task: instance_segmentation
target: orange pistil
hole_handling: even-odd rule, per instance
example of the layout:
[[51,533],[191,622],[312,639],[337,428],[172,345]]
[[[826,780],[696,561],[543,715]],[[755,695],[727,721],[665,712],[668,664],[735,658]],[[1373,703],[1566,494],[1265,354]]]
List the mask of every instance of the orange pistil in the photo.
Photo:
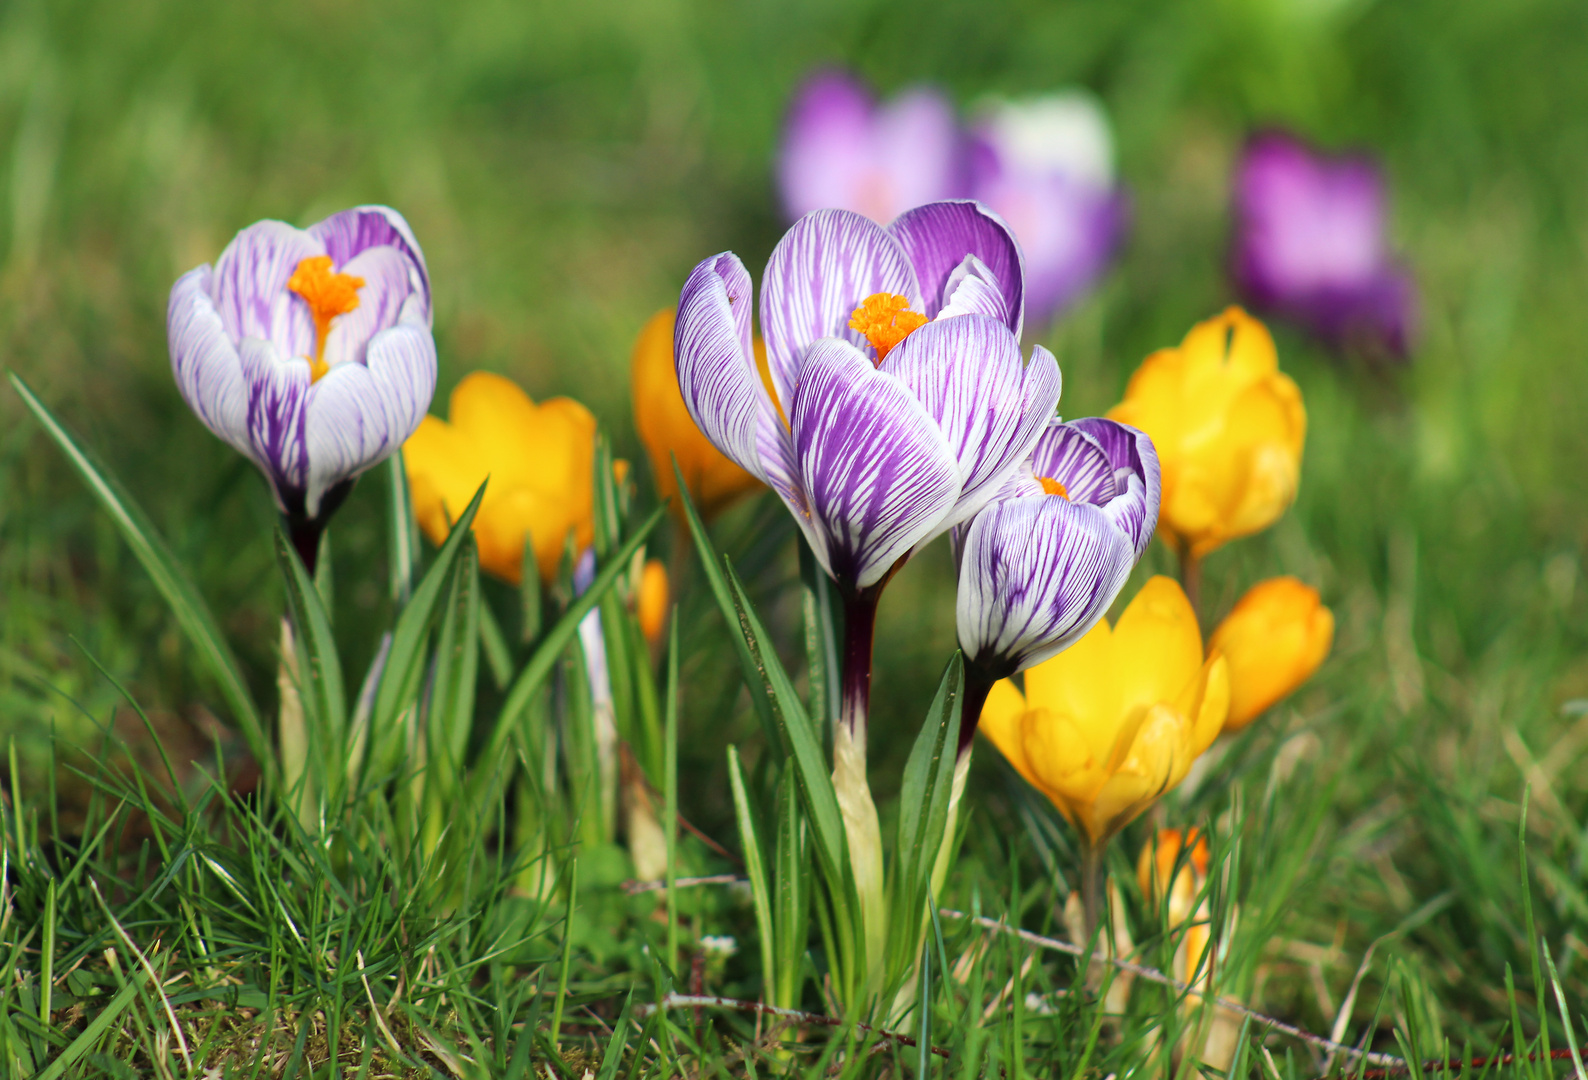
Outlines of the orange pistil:
[[1070,501],[1070,496],[1065,486],[1060,482],[1054,479],[1046,477],[1035,477],[1047,495],[1056,495]]
[[329,367],[322,357],[333,319],[356,309],[359,305],[358,289],[364,286],[366,280],[356,276],[332,272],[333,259],[322,255],[301,260],[286,285],[308,303],[316,328],[315,354],[309,358],[312,383],[328,373]]
[[909,299],[899,294],[877,293],[869,296],[853,311],[848,326],[865,336],[876,351],[876,362],[880,364],[890,350],[911,333],[929,321],[925,315],[908,309]]

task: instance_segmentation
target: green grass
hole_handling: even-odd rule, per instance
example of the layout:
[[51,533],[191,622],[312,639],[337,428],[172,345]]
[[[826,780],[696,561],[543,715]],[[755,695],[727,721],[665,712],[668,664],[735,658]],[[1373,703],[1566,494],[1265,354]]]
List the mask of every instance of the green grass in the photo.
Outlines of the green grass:
[[[1153,822],[1209,825],[1232,868],[1214,910],[1239,909],[1227,984],[1263,1012],[1327,1035],[1369,949],[1345,1037],[1393,1056],[1489,1055],[1538,1038],[1569,1045],[1540,943],[1556,973],[1579,1047],[1588,1036],[1588,590],[1579,579],[1588,519],[1588,264],[1588,72],[1580,62],[1588,15],[1570,2],[1299,0],[738,4],[281,3],[261,6],[33,1],[0,7],[0,356],[113,467],[200,586],[256,702],[272,714],[281,589],[264,484],[187,413],[170,380],[162,317],[169,284],[261,216],[304,223],[356,201],[391,202],[413,222],[433,271],[443,391],[478,366],[513,374],[536,398],[567,392],[590,404],[622,455],[638,462],[625,383],[630,339],[700,257],[732,246],[758,269],[779,232],[768,168],[788,90],[815,63],[847,61],[888,89],[931,78],[969,108],[980,95],[1086,83],[1110,108],[1133,201],[1132,243],[1102,289],[1062,323],[1036,333],[1064,366],[1067,416],[1107,409],[1138,361],[1226,303],[1226,178],[1244,132],[1270,121],[1383,154],[1393,185],[1394,231],[1424,290],[1423,344],[1405,371],[1339,364],[1289,327],[1277,327],[1282,364],[1301,384],[1311,417],[1300,502],[1275,528],[1209,559],[1204,599],[1215,618],[1255,579],[1287,571],[1320,586],[1340,621],[1334,656],[1308,687],[1229,746],[1198,787],[1169,798]],[[709,885],[675,892],[680,971],[663,970],[670,922],[655,893],[627,895],[628,855],[617,845],[561,838],[551,856],[560,869],[577,853],[579,892],[531,899],[498,847],[443,869],[349,827],[315,837],[261,800],[222,696],[146,573],[16,395],[0,391],[0,732],[10,740],[0,947],[0,1049],[10,1076],[75,1053],[56,1076],[189,1075],[182,1051],[233,1076],[324,1075],[343,1075],[530,1075],[559,1009],[564,1049],[605,1077],[785,1072],[915,1075],[917,1051],[893,1042],[868,1058],[818,1024],[783,1028],[746,1012],[640,1009],[691,984],[697,955],[705,993],[752,999],[761,992],[754,914],[740,891]],[[1146,1069],[1177,1014],[1162,991],[1138,979],[1124,1020],[1105,1020],[1074,960],[943,918],[943,973],[932,959],[930,1040],[952,1053],[942,1075],[1104,1076]],[[983,745],[976,754],[965,843],[943,904],[1062,937],[1057,910],[1077,865],[1062,826]],[[739,852],[724,748],[739,745],[750,773],[768,755],[699,571],[681,584],[679,809],[702,833]],[[873,776],[887,831],[908,749],[954,642],[948,553],[932,550],[891,585],[879,622]],[[335,521],[333,619],[353,686],[391,623],[383,486],[370,477]],[[779,507],[747,506],[717,525],[791,670],[803,671],[792,531]],[[1132,882],[1144,820],[1112,852],[1133,934],[1153,967],[1169,959]],[[1323,1057],[1293,1039],[1266,1040],[1281,1076],[1315,1076]],[[685,833],[679,874],[740,872]],[[731,934],[738,953],[706,963],[699,941]],[[489,580],[482,594],[500,615],[517,601]],[[44,966],[53,974],[48,1025],[39,1020]],[[806,982],[802,1006],[827,1013],[818,985]],[[1155,547],[1137,577],[1172,562]],[[1259,1054],[1240,1074],[1272,1075]]]

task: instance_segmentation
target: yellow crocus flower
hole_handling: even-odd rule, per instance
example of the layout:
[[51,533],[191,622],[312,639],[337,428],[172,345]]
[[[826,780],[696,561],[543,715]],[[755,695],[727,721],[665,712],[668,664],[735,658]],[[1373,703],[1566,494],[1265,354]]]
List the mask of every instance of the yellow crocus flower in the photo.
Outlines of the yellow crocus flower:
[[[634,345],[631,367],[631,386],[636,428],[648,452],[659,496],[666,499],[678,493],[672,463],[674,456],[700,512],[709,517],[743,494],[763,487],[756,478],[721,453],[696,426],[680,392],[674,359],[675,312],[663,309],[644,325]],[[754,343],[759,364],[765,370],[765,348],[759,338]],[[675,501],[674,512],[682,511]]]
[[635,605],[637,617],[644,636],[653,645],[660,642],[666,629],[670,603],[669,577],[661,560],[650,559],[643,566],[636,592]]
[[1229,666],[1230,706],[1224,730],[1238,731],[1309,679],[1328,655],[1333,642],[1334,622],[1332,611],[1321,603],[1319,592],[1293,577],[1284,576],[1262,581],[1248,591],[1211,635],[1210,648],[1221,652]]
[[450,397],[448,422],[428,414],[404,446],[404,459],[419,525],[434,543],[441,543],[482,482],[490,480],[473,525],[482,568],[515,585],[521,579],[526,535],[532,538],[534,554],[543,581],[555,578],[570,533],[577,554],[593,541],[593,469],[596,420],[583,405],[569,398],[551,398],[538,405],[512,380],[492,373],[473,372],[457,384]]
[[1109,418],[1140,428],[1152,438],[1163,471],[1159,532],[1184,556],[1197,561],[1228,541],[1268,528],[1291,504],[1296,496],[1307,418],[1299,387],[1278,369],[1274,340],[1264,325],[1234,305],[1220,315],[1194,326],[1179,347],[1162,349],[1149,356],[1130,379],[1124,399],[1108,413]]
[[1026,671],[1024,695],[1006,679],[995,685],[984,708],[980,728],[1018,771],[1082,832],[1088,845],[1097,848],[1179,782],[1222,729],[1229,700],[1228,668],[1220,655],[1204,658],[1198,622],[1181,587],[1169,577],[1155,576],[1146,583],[1112,627],[1104,620],[1067,650]]

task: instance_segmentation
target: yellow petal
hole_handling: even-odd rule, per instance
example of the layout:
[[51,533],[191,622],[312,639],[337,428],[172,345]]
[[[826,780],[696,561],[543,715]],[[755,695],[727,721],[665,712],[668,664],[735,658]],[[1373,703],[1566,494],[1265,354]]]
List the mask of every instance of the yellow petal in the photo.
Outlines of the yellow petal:
[[[674,458],[703,514],[711,515],[744,493],[762,487],[754,477],[717,450],[693,422],[678,386],[673,344],[675,324],[674,312],[666,309],[653,316],[642,329],[634,345],[631,366],[631,388],[636,428],[650,459],[658,493],[666,499],[678,493],[672,463]],[[675,502],[673,511],[682,514],[682,506]]]
[[1112,631],[1105,620],[1100,620],[1096,626],[1067,650],[1025,672],[1026,700],[1032,708],[1042,707],[1067,718],[1091,755],[1100,761],[1107,761],[1126,716],[1121,704],[1120,684],[1116,671],[1121,662]]
[[670,600],[668,575],[660,560],[652,559],[646,562],[641,574],[636,605],[638,618],[644,637],[653,644],[659,642],[665,629]]
[[1208,647],[1220,651],[1229,666],[1230,704],[1225,730],[1239,730],[1309,679],[1327,656],[1333,642],[1334,620],[1331,610],[1321,604],[1318,592],[1293,577],[1280,577],[1261,582],[1246,593],[1212,634]]
[[1008,679],[995,683],[984,705],[978,728],[1021,775],[1034,784],[1026,759],[1020,725],[1021,719],[1026,710],[1026,702],[1020,692]]
[[1181,763],[1190,761],[1190,723],[1170,705],[1159,703],[1148,710],[1123,761],[1094,797],[1085,814],[1093,842],[1107,839],[1146,809],[1173,785],[1175,773],[1185,774]]
[[1202,638],[1196,616],[1181,586],[1172,579],[1158,574],[1146,582],[1121,615],[1113,631],[1115,662],[1114,675],[1125,710],[1149,708],[1156,703],[1177,701],[1203,665]]
[[[1171,928],[1183,922],[1189,914],[1207,873],[1210,855],[1206,838],[1196,827],[1185,831],[1173,828],[1157,830],[1155,835],[1143,848],[1138,861],[1138,883],[1144,896],[1161,905],[1168,897],[1168,917]],[[1182,861],[1181,853],[1189,840],[1191,848]]]

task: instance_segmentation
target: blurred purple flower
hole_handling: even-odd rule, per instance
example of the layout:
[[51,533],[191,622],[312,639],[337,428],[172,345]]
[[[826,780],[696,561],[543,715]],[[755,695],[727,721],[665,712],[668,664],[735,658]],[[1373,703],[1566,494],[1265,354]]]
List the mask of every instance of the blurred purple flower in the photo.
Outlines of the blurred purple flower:
[[918,206],[885,229],[857,213],[829,208],[796,221],[771,255],[760,295],[760,317],[773,395],[762,381],[751,345],[751,278],[737,257],[728,252],[700,262],[681,292],[674,348],[680,387],[695,423],[722,452],[774,489],[790,508],[821,564],[848,595],[878,587],[913,550],[979,511],[1027,456],[1057,405],[1061,379],[1053,356],[1039,346],[1027,365],[1019,353],[1023,290],[1019,249],[1004,223],[976,203],[960,200]]
[[1099,417],[1066,422],[1050,420],[1030,457],[987,506],[955,534],[959,568],[956,614],[959,643],[967,661],[965,705],[960,736],[961,750],[969,745],[986,696],[995,682],[1058,654],[1085,635],[1107,611],[1154,534],[1161,494],[1160,466],[1150,437],[1135,428]]
[[1242,156],[1235,183],[1236,231],[1232,270],[1238,287],[1251,306],[1293,319],[1336,348],[1358,348],[1398,358],[1408,355],[1416,316],[1416,290],[1409,273],[1393,259],[1386,241],[1384,180],[1375,162],[1363,155],[1333,157],[1315,152],[1294,136],[1271,131],[1251,138]]
[[1002,215],[1018,236],[1026,259],[1027,305],[1035,318],[1043,319],[1061,312],[1088,291],[1106,269],[1124,233],[1127,202],[1114,181],[1112,141],[1106,116],[1091,95],[1075,90],[1016,102],[1001,102],[986,109],[974,129],[974,147],[971,161],[972,195]]
[[261,221],[239,232],[214,264],[190,270],[173,286],[168,311],[168,341],[175,379],[185,400],[209,429],[248,457],[263,471],[307,564],[312,565],[312,542],[359,474],[388,456],[413,432],[429,406],[437,375],[429,282],[423,256],[405,220],[391,208],[366,206],[338,213],[304,231],[278,221]]
[[808,78],[796,92],[788,115],[778,162],[778,181],[785,211],[791,221],[815,210],[837,208],[863,214],[884,225],[914,206],[967,195],[963,137],[956,124],[951,104],[937,91],[923,86],[909,89],[880,107],[866,87],[847,72],[825,71]]

